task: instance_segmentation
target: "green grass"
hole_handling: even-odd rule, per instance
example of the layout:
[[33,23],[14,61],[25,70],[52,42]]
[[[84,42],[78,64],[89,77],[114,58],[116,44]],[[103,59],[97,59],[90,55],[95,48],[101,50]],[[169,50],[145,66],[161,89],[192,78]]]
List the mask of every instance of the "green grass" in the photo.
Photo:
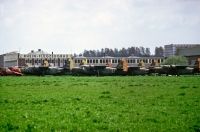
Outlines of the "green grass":
[[38,77],[24,76],[22,77],[0,77],[0,131],[93,131],[155,131],[159,132],[161,131],[178,132],[182,131],[189,132],[200,132],[200,77],[196,76],[178,77],[155,77],[149,76],[119,77],[87,77],[55,76]]

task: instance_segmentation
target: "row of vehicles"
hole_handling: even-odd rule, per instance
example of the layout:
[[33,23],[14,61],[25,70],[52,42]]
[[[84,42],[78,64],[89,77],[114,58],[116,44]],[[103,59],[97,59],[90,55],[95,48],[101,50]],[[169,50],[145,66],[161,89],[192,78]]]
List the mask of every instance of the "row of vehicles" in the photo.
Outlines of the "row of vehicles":
[[105,75],[190,75],[199,74],[200,72],[200,60],[199,58],[196,62],[195,66],[179,65],[159,65],[155,63],[152,63],[149,67],[145,67],[144,63],[142,62],[139,63],[138,66],[128,66],[128,64],[127,60],[123,59],[118,63],[118,64],[116,67],[112,67],[111,64],[103,65],[88,65],[84,64],[74,68],[71,70],[71,74],[74,75],[94,75],[98,76]]
[[1,76],[14,75],[18,76],[27,75],[40,75],[38,76],[45,75],[74,75],[79,76],[84,75],[93,76],[91,75],[99,76],[103,76],[110,75],[108,76],[117,75],[188,75],[199,74],[200,72],[200,58],[198,58],[194,66],[176,65],[157,65],[156,63],[152,63],[150,67],[145,67],[144,63],[142,62],[139,63],[138,66],[128,66],[127,60],[126,59],[122,59],[118,64],[116,67],[112,67],[112,65],[108,63],[109,64],[103,65],[89,65],[85,63],[81,63],[78,67],[69,68],[70,62],[69,60],[68,64],[64,67],[62,68],[54,67],[50,67],[47,61],[46,62],[45,60],[43,65],[38,67],[26,67],[22,68],[14,67],[4,68],[0,68],[0,74]]

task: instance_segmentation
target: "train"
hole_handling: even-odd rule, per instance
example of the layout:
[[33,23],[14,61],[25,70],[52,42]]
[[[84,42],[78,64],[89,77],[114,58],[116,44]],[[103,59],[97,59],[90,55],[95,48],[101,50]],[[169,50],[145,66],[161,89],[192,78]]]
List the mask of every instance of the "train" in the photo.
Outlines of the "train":
[[47,59],[45,60],[41,66],[23,67],[18,67],[0,68],[0,75],[2,76],[13,75],[19,76],[26,75],[36,75],[40,76],[49,75],[59,75],[88,76],[110,76],[121,75],[125,76],[144,75],[178,75],[176,76],[183,75],[191,75],[200,74],[200,58],[198,58],[193,66],[185,65],[161,65],[165,58],[161,57],[75,57],[67,60],[65,65],[62,67],[51,67]]

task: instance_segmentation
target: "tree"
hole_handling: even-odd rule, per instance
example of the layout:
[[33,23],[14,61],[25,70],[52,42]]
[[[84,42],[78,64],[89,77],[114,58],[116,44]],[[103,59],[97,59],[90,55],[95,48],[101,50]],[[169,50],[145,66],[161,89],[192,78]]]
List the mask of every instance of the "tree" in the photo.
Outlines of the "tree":
[[187,65],[188,63],[187,58],[182,56],[171,56],[167,58],[163,63],[165,65]]

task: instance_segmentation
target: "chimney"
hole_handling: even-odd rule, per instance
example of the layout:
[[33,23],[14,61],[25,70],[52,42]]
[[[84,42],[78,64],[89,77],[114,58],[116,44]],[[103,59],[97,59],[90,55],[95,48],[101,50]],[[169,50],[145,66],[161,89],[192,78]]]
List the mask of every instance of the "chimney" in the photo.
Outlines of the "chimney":
[[42,49],[38,49],[39,53],[41,50]]
[[34,53],[34,50],[31,50],[31,53]]

